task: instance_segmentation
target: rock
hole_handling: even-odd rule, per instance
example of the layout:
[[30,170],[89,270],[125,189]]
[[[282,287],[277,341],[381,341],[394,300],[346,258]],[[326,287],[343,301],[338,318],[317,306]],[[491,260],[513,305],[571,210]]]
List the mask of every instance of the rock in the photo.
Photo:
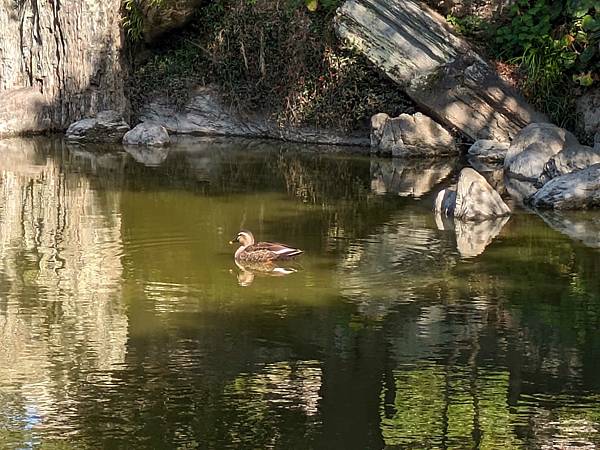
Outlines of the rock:
[[91,117],[100,110],[113,109],[127,112],[128,102],[125,93],[128,65],[123,55],[124,43],[121,14],[122,0],[115,0],[79,2],[39,2],[0,0],[0,137],[12,135],[38,133],[49,131],[63,131],[72,123],[85,117]]
[[502,216],[510,214],[510,209],[504,202],[500,196],[489,184],[484,177],[471,168],[464,168],[460,174],[456,190],[456,199],[454,213],[454,217],[466,221],[478,221]]
[[475,142],[469,149],[468,152],[469,156],[475,157],[482,160],[489,161],[503,161],[507,153],[510,143],[506,142],[499,142],[490,140],[480,139]]
[[567,147],[579,144],[577,140],[573,134],[552,124],[546,123],[533,123],[522,129],[511,143],[504,161],[504,168],[509,175],[531,180],[537,180],[544,170],[544,166],[549,159]]
[[454,216],[456,201],[456,192],[455,188],[447,188],[440,191],[436,196],[434,203],[434,212],[438,213],[446,217],[452,217]]
[[269,138],[304,143],[369,146],[369,138],[365,136],[314,128],[298,128],[280,127],[277,123],[267,120],[263,117],[246,117],[242,118],[232,112],[223,103],[217,89],[211,86],[196,87],[191,94],[191,98],[181,111],[164,98],[156,98],[148,102],[141,110],[139,115],[142,122],[148,121],[157,123],[165,127],[170,134],[182,134],[249,137],[258,138]]
[[595,149],[591,147],[580,145],[573,145],[559,152],[546,163],[544,167],[543,172],[538,179],[538,186],[541,186],[551,179],[573,172],[583,169],[594,164],[600,163],[600,147]]
[[445,125],[457,128],[474,140],[485,139],[507,142],[522,128],[532,122],[545,121],[544,116],[537,112],[511,87],[461,38],[456,36],[443,17],[425,5],[413,0],[348,0],[336,11],[335,26],[337,34],[365,56],[405,90],[408,95],[424,110],[429,111],[435,120]]
[[506,190],[512,199],[517,201],[520,204],[525,206],[527,199],[537,192],[537,188],[533,182],[509,177],[505,177],[504,181],[505,183]]
[[204,3],[203,0],[181,0],[165,2],[159,2],[148,0],[141,0],[141,9],[144,17],[143,26],[143,34],[145,42],[151,42],[166,32],[179,28],[187,24],[192,18],[197,9]]
[[391,118],[385,114],[376,114],[371,121],[371,143],[373,151],[400,157],[425,157],[457,154],[457,148],[453,137],[447,130],[427,116],[421,113],[403,114],[395,118]]
[[435,186],[450,175],[458,163],[455,158],[449,158],[429,160],[390,158],[373,158],[370,165],[371,179],[371,191],[377,194],[395,194],[399,196],[408,196],[418,198],[428,193]]
[[116,111],[110,110],[100,112],[93,118],[89,118],[80,120],[70,125],[67,130],[65,136],[68,141],[86,143],[120,143],[125,135],[129,130],[129,126],[124,120],[121,114]]
[[527,201],[537,208],[560,209],[583,209],[600,206],[600,164],[595,164],[585,169],[560,176],[549,181]]
[[162,125],[150,122],[142,122],[126,133],[123,138],[123,145],[165,146],[170,143],[170,138],[166,129]]
[[581,120],[580,126],[584,134],[588,136],[591,140],[596,133],[600,133],[600,88],[596,87],[596,88],[588,90],[584,95],[577,99],[576,106],[576,110]]

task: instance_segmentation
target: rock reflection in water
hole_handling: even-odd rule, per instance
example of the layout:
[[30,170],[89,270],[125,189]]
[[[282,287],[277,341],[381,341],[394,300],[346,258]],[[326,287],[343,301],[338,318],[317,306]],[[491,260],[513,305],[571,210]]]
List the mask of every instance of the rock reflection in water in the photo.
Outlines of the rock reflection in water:
[[576,241],[582,242],[585,245],[592,248],[600,248],[600,212],[596,211],[536,211],[549,226],[554,229]]
[[240,269],[237,275],[237,279],[240,286],[250,286],[254,281],[256,276],[275,277],[279,277],[289,275],[297,272],[298,270],[292,267],[284,267],[273,262],[259,263],[242,263],[238,261],[235,261],[236,266]]
[[121,223],[119,213],[120,193],[114,192],[99,194],[86,179],[76,172],[64,173],[61,164],[51,157],[48,152],[66,151],[60,141],[46,139],[13,139],[1,141],[0,186],[0,388],[8,383],[14,388],[21,386],[13,395],[12,406],[18,410],[25,406],[35,414],[38,426],[59,427],[71,422],[68,411],[72,411],[72,397],[77,389],[77,379],[71,376],[73,371],[104,371],[121,365],[125,360],[128,320],[119,301],[122,271]]
[[461,256],[465,258],[474,257],[483,253],[485,249],[500,233],[502,229],[509,220],[509,216],[505,216],[479,222],[466,222],[456,219],[450,219],[439,213],[435,215],[436,224],[439,230],[454,230],[456,238],[457,249]]
[[162,164],[167,158],[169,154],[169,147],[157,147],[135,146],[129,145],[124,147],[126,152],[130,155],[139,163],[149,167],[158,166]]
[[377,194],[395,194],[402,196],[420,197],[426,194],[434,187],[450,175],[457,165],[457,160],[453,158],[441,159],[408,159],[394,158],[390,159],[375,158],[371,159],[371,190]]

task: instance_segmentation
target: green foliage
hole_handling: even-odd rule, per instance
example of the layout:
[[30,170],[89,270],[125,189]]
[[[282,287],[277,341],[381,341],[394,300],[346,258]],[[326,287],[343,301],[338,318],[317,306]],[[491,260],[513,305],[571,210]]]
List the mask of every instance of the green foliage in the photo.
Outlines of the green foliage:
[[[141,41],[143,37],[144,23],[144,13],[142,7],[142,0],[123,0],[122,4],[123,14],[122,24],[128,38],[133,42]],[[145,3],[150,7],[154,7],[161,8],[166,6],[169,0],[145,0]]]
[[565,0],[561,1],[543,0],[518,0],[511,8],[508,21],[492,30],[493,51],[500,58],[520,65],[525,77],[523,87],[526,95],[536,106],[551,117],[556,124],[573,128],[575,121],[572,88],[572,84],[576,83],[584,88],[590,86],[597,80],[600,67],[600,21],[596,0]]
[[393,82],[371,66],[364,58],[338,45],[333,32],[331,17],[339,0],[320,0],[315,12],[308,9],[304,0],[289,0],[278,2],[267,0],[220,0],[202,8],[190,28],[175,39],[171,38],[155,51],[151,59],[135,68],[130,88],[134,111],[148,95],[163,95],[179,106],[183,106],[194,85],[218,84],[227,104],[240,113],[260,113],[268,115],[281,124],[294,125],[309,125],[354,130],[367,126],[370,116],[377,112],[397,113],[411,110],[411,103]]
[[488,31],[488,24],[480,18],[476,16],[472,16],[458,17],[452,14],[448,14],[446,19],[453,27],[456,32],[470,38],[477,38]]

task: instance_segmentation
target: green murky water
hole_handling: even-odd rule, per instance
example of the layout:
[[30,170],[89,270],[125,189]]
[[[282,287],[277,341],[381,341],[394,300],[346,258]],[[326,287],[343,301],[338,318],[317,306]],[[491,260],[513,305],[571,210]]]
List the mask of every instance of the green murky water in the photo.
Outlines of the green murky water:
[[[600,443],[600,215],[540,216],[518,209],[509,220],[467,227],[436,220],[430,209],[434,193],[456,176],[459,161],[404,163],[287,144],[214,140],[187,143],[155,155],[88,152],[47,139],[0,141],[0,449],[140,448],[423,449],[596,448]],[[279,240],[304,249],[306,255],[289,266],[289,276],[236,267],[228,241],[241,227],[250,229],[262,240]]]

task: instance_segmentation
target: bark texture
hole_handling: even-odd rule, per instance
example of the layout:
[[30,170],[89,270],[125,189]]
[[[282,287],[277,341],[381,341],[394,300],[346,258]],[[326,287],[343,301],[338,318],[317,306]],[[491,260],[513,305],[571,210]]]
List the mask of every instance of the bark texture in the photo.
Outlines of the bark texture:
[[123,41],[120,23],[120,0],[0,0],[0,137],[11,135],[65,129],[70,123],[103,110],[110,109],[127,112],[127,102],[124,94],[125,68],[121,56]]

